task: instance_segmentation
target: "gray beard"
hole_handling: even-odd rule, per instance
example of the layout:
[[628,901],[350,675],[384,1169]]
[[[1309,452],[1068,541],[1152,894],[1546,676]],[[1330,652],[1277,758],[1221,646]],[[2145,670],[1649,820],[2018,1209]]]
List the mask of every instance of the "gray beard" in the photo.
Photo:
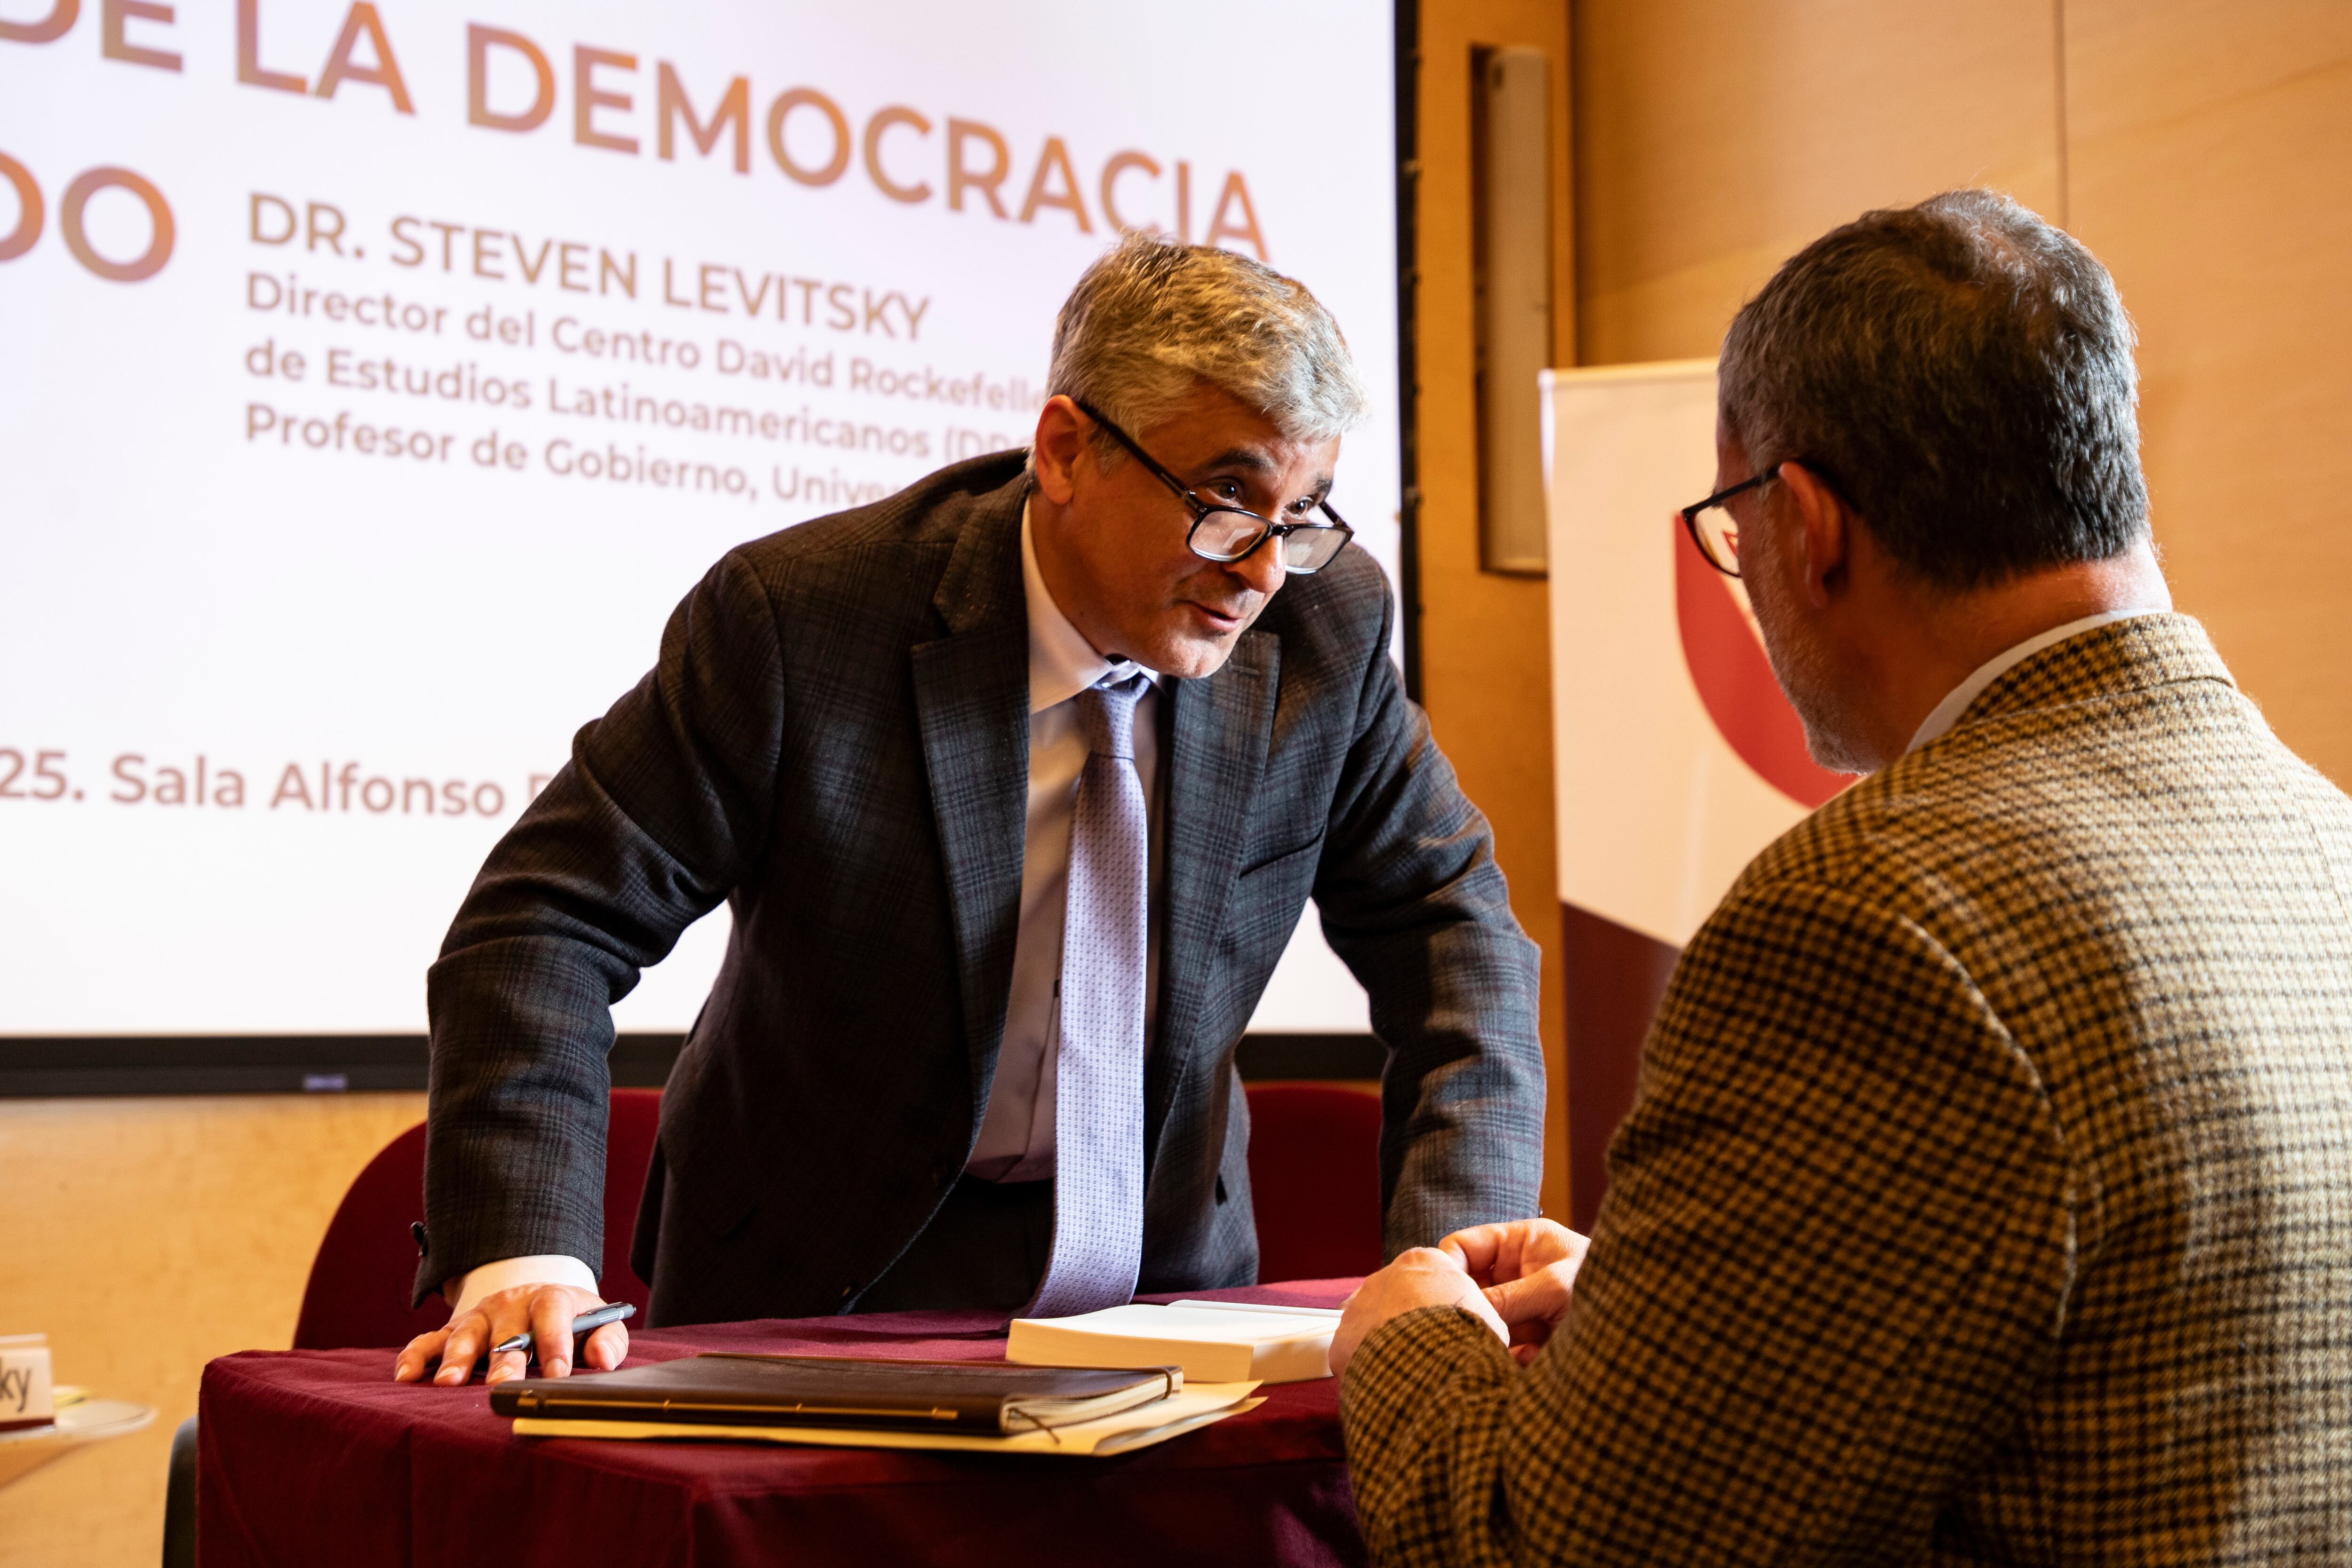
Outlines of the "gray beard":
[[1744,580],[1774,675],[1802,724],[1809,753],[1816,764],[1835,773],[1864,774],[1873,767],[1863,759],[1858,743],[1863,729],[1847,701],[1842,697],[1836,674],[1822,648],[1794,632],[1800,619],[1780,602],[1769,571]]

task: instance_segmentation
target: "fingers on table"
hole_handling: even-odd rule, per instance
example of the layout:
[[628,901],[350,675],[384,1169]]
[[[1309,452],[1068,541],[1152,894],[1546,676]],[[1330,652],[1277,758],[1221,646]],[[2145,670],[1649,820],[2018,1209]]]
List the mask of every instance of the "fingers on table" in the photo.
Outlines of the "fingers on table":
[[476,1310],[449,1325],[440,1354],[440,1366],[434,1377],[435,1384],[446,1386],[461,1385],[470,1380],[473,1366],[489,1343],[490,1324],[483,1313]]
[[542,1375],[560,1378],[570,1374],[573,1349],[572,1325],[575,1312],[572,1291],[560,1286],[535,1291],[530,1301],[529,1323]]
[[583,1348],[582,1364],[599,1371],[609,1371],[618,1368],[626,1358],[628,1343],[627,1331],[622,1323],[614,1322],[596,1329],[588,1336]]
[[420,1380],[431,1365],[440,1357],[448,1333],[446,1327],[415,1337],[396,1356],[394,1376],[395,1381],[412,1382]]

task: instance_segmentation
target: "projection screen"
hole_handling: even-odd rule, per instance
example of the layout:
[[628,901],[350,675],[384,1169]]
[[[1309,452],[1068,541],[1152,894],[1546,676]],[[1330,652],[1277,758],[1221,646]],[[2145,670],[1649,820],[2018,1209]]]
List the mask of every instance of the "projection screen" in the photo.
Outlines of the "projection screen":
[[[734,543],[887,494],[952,459],[1024,444],[1035,418],[1055,309],[1077,274],[1127,225],[1257,255],[1307,282],[1335,310],[1377,395],[1378,414],[1347,441],[1334,499],[1394,577],[1399,493],[1392,28],[1387,0],[1200,1],[1178,11],[1075,1],[618,5],[0,0],[0,1035],[420,1032],[425,969],[482,856],[568,754],[570,737],[642,674],[673,604]],[[1365,1005],[1309,915],[1257,1020],[1262,1029],[1360,1031]],[[625,1030],[687,1028],[724,943],[723,907],[616,1009]]]

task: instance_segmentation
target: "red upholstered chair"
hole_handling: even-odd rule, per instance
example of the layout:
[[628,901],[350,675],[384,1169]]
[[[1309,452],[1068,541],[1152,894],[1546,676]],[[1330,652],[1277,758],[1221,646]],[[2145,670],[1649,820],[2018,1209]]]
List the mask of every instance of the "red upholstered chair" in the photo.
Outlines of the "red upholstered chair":
[[1363,1275],[1377,1270],[1382,1262],[1378,1145],[1381,1122],[1380,1098],[1365,1090],[1317,1083],[1276,1083],[1248,1087],[1251,1134],[1248,1159],[1260,1253],[1259,1280],[1265,1282]]
[[[421,1124],[400,1134],[371,1161],[348,1190],[320,1246],[307,1286],[292,1344],[298,1349],[395,1346],[446,1322],[446,1305],[430,1298],[424,1310],[407,1307],[417,1255],[410,1227],[421,1217],[425,1127]],[[628,1252],[639,1199],[657,1129],[659,1091],[621,1089],[612,1091],[607,1139],[603,1292],[610,1299],[627,1300],[645,1311],[650,1289],[629,1267]]]
[[[1378,1268],[1381,1260],[1378,1165],[1379,1100],[1370,1092],[1319,1083],[1255,1085],[1248,1092],[1253,1133],[1248,1158],[1261,1253],[1260,1278],[1268,1281],[1359,1275]],[[293,1343],[297,1349],[395,1346],[446,1322],[446,1308],[436,1300],[417,1310],[407,1306],[416,1253],[409,1227],[421,1214],[425,1130],[421,1124],[398,1135],[354,1179],[320,1243],[307,1286]],[[658,1091],[613,1090],[608,1130],[603,1291],[646,1309],[650,1289],[630,1268],[627,1255],[644,1179],[657,1129]]]

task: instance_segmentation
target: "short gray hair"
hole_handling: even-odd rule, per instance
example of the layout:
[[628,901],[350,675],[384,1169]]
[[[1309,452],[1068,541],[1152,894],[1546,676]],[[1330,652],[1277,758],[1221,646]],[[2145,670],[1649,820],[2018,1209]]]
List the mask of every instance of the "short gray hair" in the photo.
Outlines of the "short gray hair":
[[[1150,234],[1130,233],[1086,270],[1059,312],[1047,381],[1048,395],[1066,394],[1099,411],[1133,435],[1165,420],[1205,381],[1269,417],[1286,438],[1310,443],[1339,435],[1366,416],[1370,403],[1337,323],[1303,285],[1250,259],[1219,248],[1179,244]],[[1109,466],[1123,454],[1108,437],[1097,434],[1097,462]]]
[[1906,208],[1874,211],[1815,241],[1789,261],[1735,319],[1720,354],[1718,399],[1722,421],[1758,469],[1781,460],[1803,460],[1843,496],[1898,564],[1929,584],[1953,591],[1988,586],[2046,566],[2113,558],[2147,536],[2147,500],[2139,461],[2135,332],[2109,274],[2083,245],[2001,194],[1960,189]]

